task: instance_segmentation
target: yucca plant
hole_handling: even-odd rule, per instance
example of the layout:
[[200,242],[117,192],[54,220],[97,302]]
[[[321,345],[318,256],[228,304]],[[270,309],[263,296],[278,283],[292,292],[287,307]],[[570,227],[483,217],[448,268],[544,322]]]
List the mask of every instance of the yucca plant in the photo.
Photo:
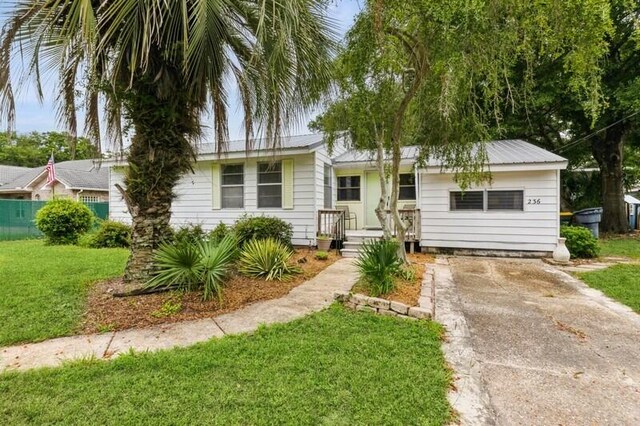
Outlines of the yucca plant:
[[398,255],[398,242],[394,240],[380,240],[373,242],[364,244],[359,257],[356,261],[356,265],[359,271],[360,277],[368,286],[373,296],[378,296],[387,294],[391,292],[395,289],[395,277],[401,274],[403,262]]
[[203,298],[208,301],[215,295],[221,300],[222,294],[222,286],[237,253],[237,246],[235,238],[230,235],[219,242],[209,241],[190,242],[186,241],[175,245],[165,244],[161,245],[154,257],[157,274],[146,283],[149,288],[173,288],[191,291],[203,288]]
[[289,264],[293,251],[281,242],[274,239],[270,238],[262,240],[251,240],[245,244],[241,253],[239,263],[239,268],[240,272],[248,276],[262,278],[268,280],[282,280],[287,278],[291,275],[301,272],[300,268]]

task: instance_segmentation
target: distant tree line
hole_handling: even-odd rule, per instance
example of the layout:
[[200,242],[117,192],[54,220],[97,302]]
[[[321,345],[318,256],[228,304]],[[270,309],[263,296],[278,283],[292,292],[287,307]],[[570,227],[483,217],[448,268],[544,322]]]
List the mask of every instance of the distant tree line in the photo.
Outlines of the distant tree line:
[[78,138],[75,143],[75,153],[72,149],[73,139],[69,134],[61,132],[34,132],[26,134],[10,134],[5,132],[0,134],[0,164],[27,167],[36,167],[45,165],[53,152],[55,162],[84,159],[96,158],[98,154],[96,149],[87,138]]

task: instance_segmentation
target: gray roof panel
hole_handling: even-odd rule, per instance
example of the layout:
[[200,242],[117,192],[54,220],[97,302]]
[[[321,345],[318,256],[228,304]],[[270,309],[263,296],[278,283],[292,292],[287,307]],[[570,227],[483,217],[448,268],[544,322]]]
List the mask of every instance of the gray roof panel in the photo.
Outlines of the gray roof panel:
[[[304,135],[292,136],[282,138],[279,149],[312,148],[323,143],[324,137],[322,134],[308,134]],[[245,152],[246,141],[242,139],[240,140],[233,140],[228,142],[228,146],[225,152]],[[215,144],[211,143],[206,143],[201,145],[196,149],[199,155],[213,154],[217,153]],[[254,150],[267,150],[267,140],[263,138],[258,139],[254,139]]]
[[[557,163],[567,161],[564,158],[539,147],[522,140],[502,140],[500,141],[491,141],[484,144],[487,153],[488,161],[488,165],[529,164],[540,163]],[[346,163],[373,162],[375,158],[375,152],[363,152],[351,151],[334,158],[333,162],[337,164]],[[415,146],[402,147],[401,159],[405,160],[410,159],[417,159],[419,154],[419,147]],[[437,158],[430,158],[427,165],[430,167],[438,167],[442,166],[441,160]]]
[[[108,191],[108,168],[99,166],[94,164],[94,160],[75,160],[55,163],[57,177],[65,184],[73,188],[82,188]],[[25,172],[0,187],[0,191],[5,191],[19,189],[23,189],[43,172],[46,166],[30,169],[26,168]]]

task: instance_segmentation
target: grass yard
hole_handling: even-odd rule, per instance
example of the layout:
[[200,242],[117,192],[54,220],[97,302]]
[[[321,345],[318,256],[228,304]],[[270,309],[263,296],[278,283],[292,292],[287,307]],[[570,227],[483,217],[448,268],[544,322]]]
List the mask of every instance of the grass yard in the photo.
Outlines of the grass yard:
[[256,424],[447,424],[452,417],[446,396],[451,380],[440,349],[442,327],[435,323],[403,320],[347,310],[335,304],[327,310],[290,323],[262,328],[252,335],[231,336],[187,348],[161,352],[126,355],[109,362],[89,361],[66,365],[60,368],[0,374],[0,415],[6,424]]
[[577,274],[579,278],[592,287],[600,290],[608,296],[630,307],[635,311],[640,313],[640,265],[624,264],[618,264],[602,270]]
[[22,342],[35,341],[71,334],[79,325],[83,311],[88,287],[93,282],[122,274],[129,251],[121,249],[89,249],[72,246],[45,246],[43,242],[38,240],[0,242],[0,325],[0,347]]
[[633,236],[626,236],[622,237],[610,237],[599,240],[600,249],[600,257],[626,257],[640,259],[640,238]]

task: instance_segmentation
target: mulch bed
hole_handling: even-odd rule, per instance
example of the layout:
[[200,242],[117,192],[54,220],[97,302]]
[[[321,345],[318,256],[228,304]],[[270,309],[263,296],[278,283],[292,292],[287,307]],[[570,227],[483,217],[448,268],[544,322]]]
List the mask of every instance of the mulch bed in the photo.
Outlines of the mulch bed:
[[183,292],[175,291],[126,297],[113,297],[112,293],[127,290],[121,278],[96,283],[90,291],[80,333],[95,333],[139,327],[146,327],[160,324],[213,317],[235,310],[258,301],[278,298],[287,294],[292,289],[316,275],[339,258],[334,252],[330,252],[328,260],[323,261],[315,260],[315,251],[306,249],[296,249],[292,262],[297,264],[304,272],[295,275],[286,281],[268,281],[247,277],[234,272],[225,284],[221,303],[216,299],[207,301],[203,301],[201,292]]
[[[422,281],[425,270],[425,263],[434,263],[434,256],[428,254],[418,253],[413,254],[407,254],[408,258],[414,267],[416,272],[416,279],[413,281],[408,281],[401,279],[397,279],[396,284],[396,289],[391,293],[380,297],[389,300],[403,303],[409,306],[417,306],[420,295],[422,285]],[[366,284],[362,282],[358,282],[354,287],[352,291],[355,293],[359,293],[371,296],[368,288]]]

